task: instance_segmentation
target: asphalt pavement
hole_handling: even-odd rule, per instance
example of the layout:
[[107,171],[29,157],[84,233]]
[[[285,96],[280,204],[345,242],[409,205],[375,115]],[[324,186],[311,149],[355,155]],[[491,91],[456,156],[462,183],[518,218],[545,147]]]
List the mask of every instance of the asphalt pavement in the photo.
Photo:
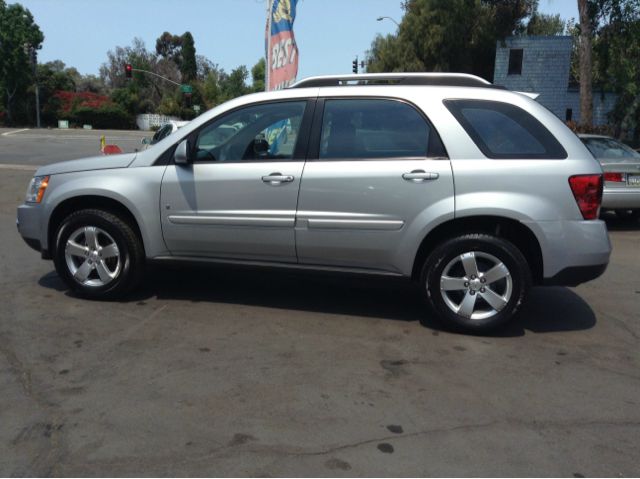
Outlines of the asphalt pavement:
[[[601,278],[577,288],[534,288],[519,318],[505,332],[484,338],[450,333],[428,318],[425,327],[418,321],[424,314],[419,295],[410,284],[397,280],[211,267],[167,267],[151,269],[141,290],[124,302],[101,302],[78,299],[68,292],[51,265],[23,243],[15,228],[15,208],[22,200],[31,172],[7,167],[0,174],[0,476],[462,476],[640,476],[640,223],[623,223],[608,218],[614,250],[609,268]],[[26,141],[27,131],[3,137],[0,131],[0,163],[9,163],[6,144],[23,145],[22,157],[43,162],[40,140]],[[49,149],[60,156],[65,146],[55,141]]]
[[38,166],[68,160],[100,155],[100,139],[104,134],[107,144],[116,144],[125,152],[132,152],[142,147],[141,139],[146,136],[153,136],[152,132],[133,130],[95,130],[73,129],[64,130],[56,129],[0,129],[0,165],[4,164]]

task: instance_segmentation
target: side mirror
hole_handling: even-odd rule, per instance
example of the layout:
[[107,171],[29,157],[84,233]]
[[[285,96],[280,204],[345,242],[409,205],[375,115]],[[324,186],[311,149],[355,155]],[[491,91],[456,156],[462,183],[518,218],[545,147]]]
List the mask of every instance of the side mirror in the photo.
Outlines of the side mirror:
[[185,165],[190,163],[188,143],[188,139],[186,139],[179,143],[175,151],[174,156],[174,163],[180,165]]
[[141,144],[146,145],[150,144],[151,140],[149,137],[145,137],[141,139]]

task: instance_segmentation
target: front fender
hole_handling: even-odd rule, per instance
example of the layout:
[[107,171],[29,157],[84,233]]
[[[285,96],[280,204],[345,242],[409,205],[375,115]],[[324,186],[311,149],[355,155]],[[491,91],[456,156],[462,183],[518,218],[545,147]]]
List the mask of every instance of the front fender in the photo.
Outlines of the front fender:
[[85,196],[96,196],[110,199],[118,202],[128,209],[138,224],[147,257],[154,257],[167,251],[162,235],[159,211],[159,204],[161,181],[165,166],[156,167],[131,168],[81,172],[56,175],[51,177],[45,198],[44,211],[42,218],[45,223],[41,227],[41,242],[45,249],[50,249],[48,243],[48,227],[49,221],[56,208],[68,200]]

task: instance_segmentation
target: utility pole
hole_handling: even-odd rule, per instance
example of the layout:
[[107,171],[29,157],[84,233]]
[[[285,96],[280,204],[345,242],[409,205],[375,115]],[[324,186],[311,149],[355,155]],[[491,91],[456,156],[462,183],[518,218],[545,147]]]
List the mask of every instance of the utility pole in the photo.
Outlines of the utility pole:
[[41,128],[40,111],[39,91],[39,87],[37,77],[37,51],[35,47],[29,44],[24,43],[24,48],[26,54],[27,52],[28,59],[31,64],[34,78],[35,93],[36,115],[36,124],[37,128]]

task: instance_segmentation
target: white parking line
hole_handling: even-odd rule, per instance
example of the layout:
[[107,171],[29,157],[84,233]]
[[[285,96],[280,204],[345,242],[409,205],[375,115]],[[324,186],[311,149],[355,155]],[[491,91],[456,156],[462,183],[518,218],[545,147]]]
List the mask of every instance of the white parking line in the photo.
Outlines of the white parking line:
[[7,136],[22,132],[30,130],[29,128],[24,128],[26,129],[22,129],[6,132],[1,134],[1,136]]
[[[29,134],[22,134],[13,138],[16,139],[37,139],[48,140],[46,139],[55,140],[86,140],[98,142],[100,141],[100,136],[77,136],[55,135],[47,135],[33,134]],[[139,143],[142,137],[110,137],[106,137],[107,142],[122,141],[133,141]],[[18,133],[16,132],[10,132],[13,133]]]
[[14,164],[0,164],[0,169],[12,170],[29,171],[33,171],[37,170],[39,166],[26,165]]

